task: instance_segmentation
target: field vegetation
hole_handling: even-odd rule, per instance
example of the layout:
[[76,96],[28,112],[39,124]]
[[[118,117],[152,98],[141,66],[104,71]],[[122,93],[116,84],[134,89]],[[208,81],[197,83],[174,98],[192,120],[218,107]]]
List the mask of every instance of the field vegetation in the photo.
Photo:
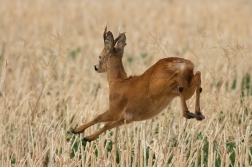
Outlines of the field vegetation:
[[[0,167],[7,167],[16,166],[20,167],[63,166],[73,167],[78,166],[97,166],[101,167],[114,166],[126,167],[133,166],[144,167],[142,166],[201,167],[205,166],[212,167],[245,167],[252,166],[252,21],[251,16],[252,2],[248,0],[152,0],[106,1],[96,0],[92,1],[84,0],[0,0],[0,163]],[[103,42],[102,35],[105,25],[116,35],[120,31],[126,31],[127,43],[123,60],[128,75],[139,75],[161,58],[175,56],[190,59],[195,65],[195,70],[201,71],[203,93],[201,95],[201,107],[206,119],[200,122],[196,120],[187,120],[183,118],[179,99],[175,99],[162,113],[152,119],[125,125],[102,134],[98,139],[90,143],[86,143],[81,140],[84,136],[92,133],[104,124],[98,124],[87,129],[84,134],[76,135],[71,134],[70,129],[88,121],[108,108],[108,85],[105,74],[97,74],[92,66],[98,62],[98,57],[103,48]],[[194,112],[195,96],[187,101],[190,110]]]

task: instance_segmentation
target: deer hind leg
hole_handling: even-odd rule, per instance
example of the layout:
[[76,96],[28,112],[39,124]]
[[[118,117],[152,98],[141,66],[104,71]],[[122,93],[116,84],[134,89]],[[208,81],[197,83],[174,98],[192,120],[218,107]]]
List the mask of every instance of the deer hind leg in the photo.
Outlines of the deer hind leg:
[[206,116],[202,115],[200,108],[200,93],[202,92],[201,83],[201,74],[198,70],[194,76],[192,80],[194,87],[195,85],[196,93],[196,97],[195,112],[195,118],[198,120],[202,120],[206,118],[204,117]]
[[184,117],[188,119],[195,118],[196,118],[196,115],[195,114],[190,112],[188,109],[186,102],[185,93],[184,89],[187,83],[186,82],[184,78],[180,73],[179,71],[176,76],[175,82],[176,80],[178,87],[178,89],[179,93],[182,107],[183,115]]
[[84,132],[85,130],[86,129],[91,126],[97,123],[104,122],[114,121],[113,116],[111,116],[111,113],[110,115],[109,110],[108,110],[102,114],[99,115],[91,121],[84,124],[70,131],[74,134],[78,134]]
[[180,94],[181,104],[182,106],[183,116],[188,119],[195,118],[196,118],[196,115],[195,114],[190,112],[188,109],[185,98],[184,87],[180,86],[178,87]]
[[[101,128],[97,131],[91,135],[88,136],[83,139],[84,141],[88,141],[89,142],[95,140],[99,135],[107,130],[109,130],[116,127],[120,126],[124,124],[124,120],[125,119],[121,118],[119,120],[106,123],[104,126],[104,127]],[[131,121],[126,121],[127,124],[133,122]]]

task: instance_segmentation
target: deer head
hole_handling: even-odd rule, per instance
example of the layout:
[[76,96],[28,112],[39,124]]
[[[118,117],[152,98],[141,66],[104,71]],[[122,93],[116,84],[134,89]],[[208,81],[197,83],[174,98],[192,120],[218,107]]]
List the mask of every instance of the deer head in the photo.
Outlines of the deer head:
[[124,52],[124,48],[126,45],[126,38],[125,33],[119,33],[118,37],[115,40],[112,33],[113,32],[108,31],[107,33],[107,28],[106,26],[103,34],[104,44],[104,48],[100,56],[99,57],[99,63],[94,66],[95,71],[102,73],[106,72],[108,68],[108,63],[110,58],[115,57],[123,58],[122,57]]

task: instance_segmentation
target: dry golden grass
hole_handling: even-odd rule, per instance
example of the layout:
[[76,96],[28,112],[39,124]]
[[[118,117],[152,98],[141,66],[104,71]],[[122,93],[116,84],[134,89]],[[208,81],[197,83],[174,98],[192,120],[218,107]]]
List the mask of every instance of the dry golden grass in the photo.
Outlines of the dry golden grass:
[[[0,0],[0,63],[1,67],[0,86],[0,163],[0,167],[19,166],[119,166],[172,166],[177,167],[196,166],[252,166],[252,104],[251,100],[252,90],[251,74],[252,70],[252,21],[251,17],[252,3],[248,0],[213,1],[207,0],[187,0],[169,1],[161,0],[153,1],[149,0],[111,1],[53,0],[49,1],[39,0]],[[91,143],[85,143],[81,142],[83,135],[75,136],[70,133],[70,129],[91,119],[96,115],[105,111],[108,106],[108,85],[104,74],[97,74],[93,69],[93,65],[98,62],[98,56],[103,47],[102,34],[105,24],[115,33],[122,31],[127,31],[127,44],[124,57],[125,68],[128,74],[140,74],[162,57],[175,56],[183,57],[192,60],[195,64],[196,70],[200,70],[202,74],[203,90],[201,101],[202,111],[206,117],[205,121],[187,120],[182,117],[179,99],[175,100],[158,116],[150,120],[135,123],[118,128],[101,135],[97,140]],[[103,124],[92,127],[86,130],[85,134],[90,134]],[[194,111],[194,97],[188,103],[190,110]]]

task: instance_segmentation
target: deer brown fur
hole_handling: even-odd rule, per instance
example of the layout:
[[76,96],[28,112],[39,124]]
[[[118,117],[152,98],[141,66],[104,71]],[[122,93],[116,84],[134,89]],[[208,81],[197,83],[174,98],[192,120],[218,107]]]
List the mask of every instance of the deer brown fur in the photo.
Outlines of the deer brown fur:
[[[183,116],[188,119],[195,118],[198,120],[202,120],[205,118],[200,111],[200,94],[202,90],[200,72],[193,73],[194,64],[189,60],[176,57],[170,57],[162,59],[157,62],[151,67],[145,71],[142,75],[128,77],[125,71],[122,63],[122,59],[124,51],[124,47],[126,46],[126,37],[125,33],[120,33],[118,37],[114,40],[113,34],[105,28],[103,36],[104,40],[104,48],[99,58],[99,63],[93,67],[99,73],[106,73],[109,86],[109,109],[102,114],[99,115],[92,120],[72,130],[72,133],[76,134],[84,132],[85,129],[97,123],[106,122],[106,124],[100,129],[91,135],[84,138],[85,141],[91,141],[96,139],[99,135],[107,130],[117,127],[126,123],[130,123],[134,121],[139,121],[149,119],[153,117],[162,111],[175,97],[179,96],[181,101]],[[196,96],[195,113],[189,112],[186,102],[196,91]]]

